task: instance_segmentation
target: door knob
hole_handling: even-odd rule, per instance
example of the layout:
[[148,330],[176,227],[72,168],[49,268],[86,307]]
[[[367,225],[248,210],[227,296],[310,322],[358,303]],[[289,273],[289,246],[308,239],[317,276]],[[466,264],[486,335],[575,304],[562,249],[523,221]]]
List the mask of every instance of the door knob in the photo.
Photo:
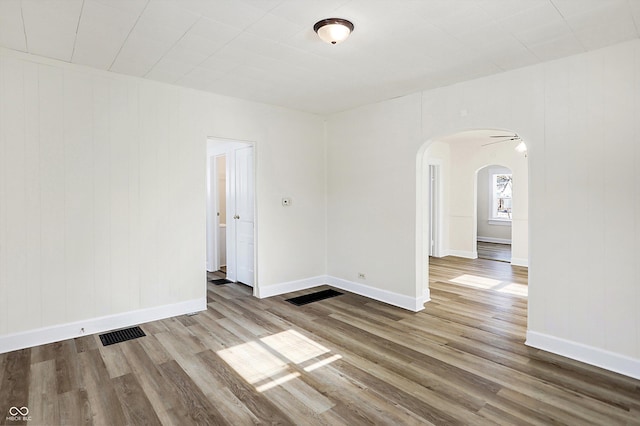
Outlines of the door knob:
[[239,215],[235,215],[234,218],[235,219],[240,219],[240,216]]

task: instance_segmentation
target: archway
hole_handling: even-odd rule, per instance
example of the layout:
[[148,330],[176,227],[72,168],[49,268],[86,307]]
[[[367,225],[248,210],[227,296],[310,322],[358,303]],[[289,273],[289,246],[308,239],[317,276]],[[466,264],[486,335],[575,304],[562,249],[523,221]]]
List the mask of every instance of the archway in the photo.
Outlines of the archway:
[[477,245],[476,249],[477,257],[489,260],[511,263],[512,253],[511,247],[512,241],[512,233],[513,199],[520,195],[513,192],[513,175],[511,169],[501,164],[493,164],[482,167],[476,171],[476,241]]
[[441,227],[436,233],[441,239],[441,256],[449,255],[470,258],[477,258],[477,201],[476,172],[484,166],[492,164],[501,164],[511,168],[519,196],[514,202],[514,208],[512,245],[513,249],[512,265],[528,266],[528,167],[526,155],[520,137],[511,130],[485,128],[481,129],[467,130],[444,136],[432,138],[423,144],[417,153],[416,210],[416,283],[417,295],[425,301],[429,301],[428,260],[432,235],[430,211],[432,206],[431,192],[430,166],[437,164],[439,168],[440,206],[440,218],[435,222]]

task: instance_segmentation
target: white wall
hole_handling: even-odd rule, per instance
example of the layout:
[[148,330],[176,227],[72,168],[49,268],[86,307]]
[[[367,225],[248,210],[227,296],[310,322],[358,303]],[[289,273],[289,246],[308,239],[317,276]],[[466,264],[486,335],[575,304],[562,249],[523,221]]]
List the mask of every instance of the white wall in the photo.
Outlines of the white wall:
[[[640,226],[636,226],[640,211],[640,43],[639,39],[604,49],[401,98],[334,115],[328,121],[328,174],[329,272],[351,280],[357,270],[371,271],[369,285],[407,295],[419,295],[421,283],[426,283],[421,271],[424,247],[415,240],[422,235],[421,207],[416,194],[416,155],[422,156],[425,142],[460,131],[477,128],[502,128],[517,131],[529,145],[530,244],[528,343],[640,378],[640,265]],[[391,194],[388,202],[379,202],[380,194]]]
[[[107,317],[100,328],[145,317],[144,311],[153,310],[153,315],[174,314],[205,307],[205,258],[206,136],[255,141],[257,172],[258,282],[260,287],[325,274],[325,187],[323,119],[317,116],[98,71],[0,49],[0,352],[43,341],[56,333],[43,332],[42,327],[61,326],[57,339],[77,335],[85,324],[87,333],[95,330],[99,318]],[[282,195],[293,197],[294,204],[285,210],[279,203]],[[159,309],[175,305],[180,312]]]
[[[477,174],[477,237],[479,241],[486,240],[489,242],[511,242],[511,222],[507,222],[496,224],[490,222],[490,215],[493,205],[493,197],[491,177],[493,173],[501,173],[510,174],[511,170],[506,168],[495,166],[488,166],[479,170]],[[523,194],[518,195],[523,196]]]
[[[331,116],[327,124],[327,155],[328,275],[414,298],[418,297],[416,286],[416,272],[414,251],[415,231],[416,153],[420,143],[420,95],[414,95],[368,106]],[[357,279],[360,272],[366,275],[365,281]]]
[[528,217],[528,158],[513,148],[517,145],[516,141],[484,146],[481,139],[462,142],[450,143],[451,180],[450,185],[450,231],[449,252],[454,255],[473,258],[477,257],[476,244],[478,233],[477,229],[476,186],[477,182],[476,172],[487,165],[496,164],[504,165],[512,171],[514,179],[514,187],[513,212],[511,228],[512,250],[512,263],[524,266],[528,265],[529,230]]

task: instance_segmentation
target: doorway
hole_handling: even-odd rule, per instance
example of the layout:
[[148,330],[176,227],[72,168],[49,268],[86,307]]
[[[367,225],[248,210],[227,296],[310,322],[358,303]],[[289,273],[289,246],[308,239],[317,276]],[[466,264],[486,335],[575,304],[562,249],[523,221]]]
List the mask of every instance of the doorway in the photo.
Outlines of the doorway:
[[220,284],[222,279],[228,282],[238,282],[252,287],[256,285],[255,270],[255,193],[254,148],[252,143],[209,138],[207,142],[207,258],[206,264],[209,277],[215,284]]
[[441,165],[436,159],[428,164],[428,183],[427,187],[428,213],[428,227],[427,231],[428,251],[428,256],[435,257],[443,257],[442,240],[442,194]]
[[486,128],[467,130],[432,139],[424,143],[417,153],[416,164],[416,297],[419,305],[430,298],[429,279],[430,259],[450,256],[476,260],[478,252],[477,172],[488,165],[502,165],[512,170],[514,187],[513,213],[510,234],[503,239],[511,240],[510,263],[506,262],[504,266],[528,266],[528,161],[525,149],[520,149],[520,145],[524,144],[518,135],[510,130]]
[[513,185],[513,175],[510,168],[500,165],[490,165],[479,169],[476,173],[476,200],[477,224],[476,228],[477,254],[479,258],[510,263],[512,256],[512,223],[513,213],[512,209]]

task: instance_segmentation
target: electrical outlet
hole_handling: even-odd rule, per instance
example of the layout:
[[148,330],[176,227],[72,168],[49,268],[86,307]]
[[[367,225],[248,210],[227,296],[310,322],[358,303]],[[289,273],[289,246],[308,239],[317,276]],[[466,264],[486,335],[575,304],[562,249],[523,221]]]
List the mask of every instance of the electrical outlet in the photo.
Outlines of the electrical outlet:
[[358,273],[358,278],[363,280],[366,279],[366,275],[363,273]]

